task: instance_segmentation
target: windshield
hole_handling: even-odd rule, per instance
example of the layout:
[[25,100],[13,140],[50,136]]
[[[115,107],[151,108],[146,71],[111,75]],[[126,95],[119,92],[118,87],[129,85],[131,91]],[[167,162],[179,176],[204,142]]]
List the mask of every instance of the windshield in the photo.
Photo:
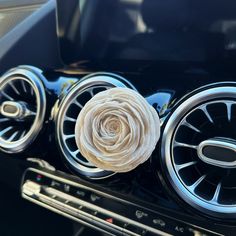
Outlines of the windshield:
[[201,61],[212,60],[225,57],[235,52],[236,46],[236,4],[235,0],[222,1],[223,0],[207,0],[203,1],[191,0],[111,0],[70,0],[70,4],[66,1],[62,0],[58,0],[58,31],[60,39],[61,50],[64,61],[71,62],[88,59],[110,60],[115,59],[167,61]]

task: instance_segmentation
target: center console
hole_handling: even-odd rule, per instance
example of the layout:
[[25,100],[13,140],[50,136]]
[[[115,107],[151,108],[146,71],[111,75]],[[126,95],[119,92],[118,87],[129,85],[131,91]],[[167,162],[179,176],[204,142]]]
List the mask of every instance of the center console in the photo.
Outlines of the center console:
[[141,235],[213,235],[222,235],[219,233],[215,233],[208,228],[206,229],[202,228],[202,222],[200,227],[198,222],[185,221],[177,212],[171,213],[158,206],[149,206],[140,199],[135,200],[121,194],[118,194],[95,185],[82,181],[77,178],[60,173],[47,172],[37,169],[30,168],[25,172],[22,184],[22,196],[26,199],[51,210],[64,216],[112,235],[132,235],[136,236]]

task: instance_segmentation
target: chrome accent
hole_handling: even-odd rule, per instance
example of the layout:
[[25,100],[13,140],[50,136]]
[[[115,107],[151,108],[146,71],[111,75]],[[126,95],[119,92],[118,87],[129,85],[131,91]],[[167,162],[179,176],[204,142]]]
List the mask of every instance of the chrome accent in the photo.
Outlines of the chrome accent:
[[208,111],[207,112],[207,107],[206,106],[202,106],[198,109],[201,109],[207,117],[211,123],[214,123]]
[[190,184],[189,188],[193,193],[197,187],[206,177],[206,175],[201,176],[197,181],[195,181],[191,186]]
[[38,158],[27,158],[27,161],[31,162],[36,163],[41,167],[44,169],[46,169],[50,171],[54,171],[56,170],[54,166],[50,165],[49,163],[42,159]]
[[182,126],[183,125],[195,131],[196,132],[200,133],[201,131],[188,122],[187,122],[185,118],[182,122]]
[[[224,168],[236,168],[236,141],[234,142],[228,139],[222,138],[216,138],[212,139],[209,139],[204,141],[199,144],[197,149],[198,157],[203,161],[209,164]],[[210,158],[205,155],[204,156],[203,149],[208,146],[217,147],[218,147],[231,150],[234,152],[235,152],[235,160],[230,162],[217,160]],[[227,159],[226,155],[224,158]]]
[[217,204],[220,192],[222,184],[221,182],[219,183],[218,184],[213,197],[211,201],[209,201],[215,204],[216,203]]
[[[223,104],[220,111],[223,117],[225,118],[227,125],[236,125],[231,123],[233,118],[232,113],[232,107],[236,105],[236,90],[235,83],[233,86],[221,84],[207,89],[202,88],[196,91],[178,103],[178,105],[169,117],[164,128],[161,146],[161,158],[164,168],[163,170],[172,186],[181,198],[195,208],[205,213],[218,217],[236,218],[236,196],[234,195],[230,196],[235,200],[231,202],[221,198],[221,191],[224,191],[224,187],[225,183],[220,178],[226,177],[229,169],[229,165],[234,166],[235,163],[221,163],[221,169],[216,161],[210,163],[201,153],[201,147],[205,144],[211,142],[215,135],[204,140],[204,135],[211,135],[211,132],[204,133],[204,126],[195,127],[196,121],[198,118],[195,117],[195,122],[192,123],[189,117],[199,111],[205,114],[205,119],[204,124],[213,127],[212,129],[218,130],[216,118],[210,109],[213,105],[214,110],[216,106]],[[195,143],[191,142],[190,138],[184,140],[180,140],[181,137],[180,132],[183,127],[188,127],[193,136],[201,138],[198,143],[196,138]],[[214,168],[215,174],[218,178],[212,186],[211,192],[207,188],[208,178],[212,169]],[[226,148],[234,148],[225,138],[222,144],[222,140],[217,142],[217,145],[223,145],[228,147]],[[206,173],[197,171],[200,168],[199,165],[205,165],[205,169]],[[186,155],[186,151],[193,154],[196,159],[192,159],[190,156]],[[194,178],[191,170],[196,171],[196,175],[199,175],[198,180],[195,176]],[[205,191],[205,195],[201,195],[199,188],[200,184],[202,186],[201,191]],[[185,155],[181,157],[180,149],[185,151]],[[220,175],[216,173],[221,170],[224,171]],[[197,155],[197,149],[200,152],[199,159]],[[225,132],[232,132],[229,127]],[[223,105],[225,105],[225,110],[223,110]],[[191,176],[186,174],[191,172]],[[177,160],[177,154],[180,159]],[[230,170],[235,171],[232,167]],[[188,172],[186,168],[190,168]],[[233,138],[227,136],[226,138]],[[236,185],[231,188],[234,189]],[[212,168],[208,165],[211,164]],[[181,164],[179,162],[181,158]]]
[[[66,199],[65,203],[58,202],[55,198],[48,198],[44,195],[39,192],[44,187],[31,181],[27,181],[26,178],[22,184],[21,193],[23,198],[54,212],[83,224],[101,231],[104,230],[100,227],[97,227],[95,223],[98,222],[103,223],[109,227],[113,226],[112,225],[99,218],[94,215],[92,217],[92,224],[87,221],[92,216],[85,212],[83,212],[83,208],[77,208],[76,211],[73,208],[66,205],[68,200],[77,203],[83,207],[88,208],[94,211],[109,215],[114,218],[135,226],[146,229],[147,231],[152,232],[158,235],[170,235],[167,233],[162,231],[148,226],[141,223],[120,215],[100,207],[88,202],[75,198],[68,194],[55,190],[51,187],[45,190],[50,193],[56,197],[59,193],[62,199]],[[113,195],[109,195],[105,193],[100,191],[81,184],[77,182],[66,179],[34,168],[30,168],[26,170],[34,172],[52,179],[53,180],[61,182],[65,184],[94,192],[96,194],[101,195],[105,197],[110,198],[124,202],[124,204],[131,204],[124,199],[119,199]],[[123,229],[123,233],[126,235],[136,235],[136,233]],[[198,226],[193,224],[188,225],[199,230],[204,229]],[[206,229],[203,230],[209,233],[213,233],[216,235],[223,235]],[[168,218],[174,219],[172,216]]]
[[[45,193],[43,195],[41,192],[42,186],[38,184],[31,181],[27,181],[22,188],[22,193],[24,198],[30,200],[36,200],[36,202],[40,202],[46,204],[43,206],[50,206],[69,215],[71,215],[77,219],[77,217],[80,219],[84,217],[88,219],[92,219],[95,225],[99,222],[103,224],[109,228],[111,228],[116,232],[122,232],[128,235],[138,236],[140,235],[121,227],[114,224],[111,224],[108,222],[84,211],[83,210],[83,206],[90,209],[107,215],[122,222],[131,224],[132,225],[156,234],[159,235],[170,236],[170,234],[164,232],[127,218],[105,209],[89,203],[74,197],[58,190],[50,187],[46,187],[43,189]],[[76,205],[81,206],[81,210],[80,208],[73,207],[68,204],[68,202],[72,203]],[[58,199],[65,199],[61,200]]]
[[[60,104],[58,109],[58,113],[56,119],[56,130],[58,143],[62,153],[64,157],[71,167],[78,173],[92,179],[96,179],[105,178],[115,174],[109,171],[102,170],[94,166],[84,158],[81,155],[75,143],[74,129],[77,117],[84,104],[95,95],[97,89],[103,90],[108,89],[114,87],[127,87],[135,89],[129,82],[122,77],[114,74],[108,73],[95,73],[85,77],[73,86],[68,93],[62,100]],[[73,118],[71,114],[68,114],[70,109],[74,105],[74,111]],[[82,96],[87,93],[86,101],[82,101]],[[65,133],[65,129],[69,126],[68,123],[69,123],[71,127],[69,131]],[[71,141],[71,146],[66,143]]]
[[[34,116],[37,114],[29,108],[28,108],[26,103],[22,102],[10,101],[6,101],[2,103],[0,111],[3,116],[9,118],[19,119],[23,119],[30,116]],[[13,111],[8,111],[9,108],[13,109]]]
[[[43,124],[46,108],[46,95],[42,81],[43,76],[37,68],[24,66],[19,66],[19,67],[11,69],[2,76],[0,82],[0,148],[7,153],[16,153],[24,150],[34,141],[41,129]],[[14,112],[7,111],[7,106]],[[27,126],[26,123],[26,118],[27,120]]]
[[185,143],[181,143],[176,141],[174,141],[174,145],[173,143],[174,147],[186,147],[194,149],[197,149],[198,148],[197,145],[193,145]]
[[188,167],[196,164],[198,162],[194,161],[190,161],[192,162],[183,163],[185,164],[176,165],[176,167],[177,171],[181,171],[180,170]]

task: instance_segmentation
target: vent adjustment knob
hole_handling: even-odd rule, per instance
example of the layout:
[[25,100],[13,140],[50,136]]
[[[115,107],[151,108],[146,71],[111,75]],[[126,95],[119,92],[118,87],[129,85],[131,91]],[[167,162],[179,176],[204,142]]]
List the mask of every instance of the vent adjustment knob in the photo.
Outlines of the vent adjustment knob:
[[224,168],[236,168],[236,142],[233,140],[226,138],[212,138],[214,139],[209,139],[202,142],[198,145],[197,152],[199,157],[203,162],[216,166]]
[[1,106],[0,110],[1,114],[2,115],[9,118],[16,119],[23,119],[29,117],[35,116],[36,114],[32,107],[31,107],[27,104],[23,102],[9,101],[4,101]]

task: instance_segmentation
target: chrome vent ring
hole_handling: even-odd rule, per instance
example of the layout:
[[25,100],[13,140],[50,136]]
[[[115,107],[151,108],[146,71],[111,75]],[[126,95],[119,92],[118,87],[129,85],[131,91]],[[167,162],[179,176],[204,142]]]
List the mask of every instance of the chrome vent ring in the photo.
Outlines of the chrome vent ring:
[[194,207],[203,212],[218,217],[223,217],[236,218],[236,180],[236,170],[235,166],[236,156],[236,149],[234,149],[236,142],[236,87],[232,86],[222,86],[221,87],[209,88],[194,94],[179,105],[173,112],[168,120],[164,129],[161,151],[162,159],[162,163],[170,183],[182,199]]
[[26,149],[34,140],[40,131],[42,127],[44,119],[46,106],[46,97],[43,83],[41,81],[42,74],[37,68],[22,66],[10,70],[1,77],[0,84],[0,148],[7,153],[17,153]]
[[85,77],[73,86],[68,93],[62,100],[59,106],[57,117],[56,125],[57,133],[57,138],[62,154],[66,161],[73,170],[78,173],[88,178],[95,179],[99,179],[106,178],[114,174],[113,172],[103,170],[96,167],[86,160],[80,153],[75,141],[75,126],[78,115],[81,110],[85,104],[87,102],[96,94],[107,89],[115,87],[127,87],[135,89],[129,82],[122,77],[114,74],[108,73],[96,73]]

